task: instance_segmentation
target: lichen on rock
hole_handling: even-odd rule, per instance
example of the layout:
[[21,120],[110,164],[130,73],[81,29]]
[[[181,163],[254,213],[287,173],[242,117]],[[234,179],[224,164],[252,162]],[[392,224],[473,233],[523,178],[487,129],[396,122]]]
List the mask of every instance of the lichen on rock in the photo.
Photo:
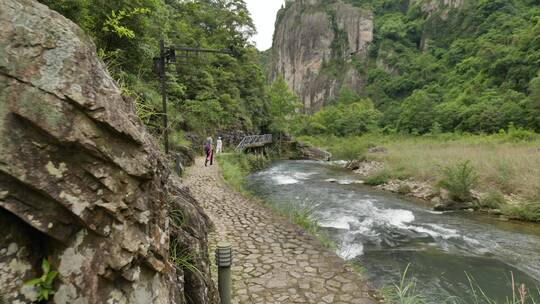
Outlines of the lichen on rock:
[[[218,297],[210,277],[206,238],[210,223],[198,204],[175,176],[170,174],[166,159],[157,148],[153,139],[134,112],[132,102],[123,96],[99,59],[91,39],[76,25],[59,14],[32,0],[5,0],[0,2],[0,228],[3,232],[0,238],[0,285],[5,292],[8,302],[31,302],[32,291],[22,283],[40,275],[39,263],[45,256],[60,273],[55,284],[54,303],[217,303]],[[173,237],[177,245],[196,254],[192,261],[199,271],[196,276],[169,261],[169,241]],[[172,204],[190,218],[186,226],[171,228],[167,212]]]

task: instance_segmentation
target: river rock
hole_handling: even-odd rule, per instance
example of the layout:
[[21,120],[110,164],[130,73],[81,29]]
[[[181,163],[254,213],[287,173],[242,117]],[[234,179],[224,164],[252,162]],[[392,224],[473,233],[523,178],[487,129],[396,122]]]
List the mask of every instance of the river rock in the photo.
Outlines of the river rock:
[[434,210],[437,211],[446,211],[465,210],[474,209],[476,205],[472,202],[458,202],[445,200],[440,202],[436,205],[434,206]]
[[[36,289],[22,283],[41,275],[40,263],[45,257],[59,274],[54,283],[54,297],[50,303],[218,303],[218,297],[210,276],[207,237],[210,222],[198,204],[174,174],[170,174],[166,160],[135,113],[132,101],[125,98],[98,58],[95,47],[90,38],[75,24],[38,2],[29,0],[1,0],[0,5],[0,230],[0,287],[7,303],[30,303],[36,299]],[[194,274],[170,262],[170,240],[177,244],[178,252],[192,256],[191,263],[200,271]],[[168,218],[170,209],[183,216],[182,225],[177,225]]]
[[365,177],[365,176],[369,176],[383,170],[384,168],[384,163],[377,161],[357,161],[355,165],[356,169],[353,169],[355,173]]
[[346,169],[352,170],[356,170],[361,168],[363,161],[357,160],[353,160],[348,162],[347,163],[345,166]]
[[331,153],[319,148],[310,145],[302,142],[296,141],[291,144],[291,150],[293,151],[294,157],[293,158],[305,159],[316,160],[329,161],[333,155]]

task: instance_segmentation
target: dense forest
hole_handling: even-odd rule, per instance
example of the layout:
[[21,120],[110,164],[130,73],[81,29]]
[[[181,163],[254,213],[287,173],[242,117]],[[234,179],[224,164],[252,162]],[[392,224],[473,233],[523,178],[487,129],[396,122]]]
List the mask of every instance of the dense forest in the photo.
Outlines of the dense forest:
[[[297,133],[309,134],[360,135],[371,129],[377,128],[389,133],[423,134],[433,132],[495,133],[510,128],[519,128],[540,131],[540,2],[536,0],[475,0],[457,1],[459,7],[453,8],[445,7],[441,1],[350,0],[346,0],[351,4],[374,11],[374,42],[370,45],[368,59],[364,61],[353,59],[353,63],[366,81],[365,91],[357,94],[345,86],[333,104],[313,116],[301,116],[294,127]],[[336,70],[343,61],[335,58],[330,63]],[[438,9],[428,10],[424,7],[429,3],[438,5]],[[321,1],[321,5],[327,5],[333,1]]]
[[[540,131],[540,2],[536,0],[468,0],[458,8],[427,11],[423,7],[426,1],[346,0],[351,4],[373,11],[375,22],[374,37],[367,60],[351,59],[365,81],[365,89],[360,94],[344,85],[336,100],[313,116],[299,114],[300,105],[280,77],[272,84],[268,84],[264,67],[268,62],[268,52],[258,52],[249,40],[256,30],[243,0],[187,1],[150,0],[127,1],[79,0],[40,0],[78,24],[94,39],[100,54],[114,78],[120,83],[125,93],[135,99],[139,115],[157,136],[161,135],[161,102],[158,79],[154,72],[152,58],[159,54],[159,40],[163,38],[168,45],[235,50],[235,55],[193,55],[189,58],[178,58],[177,65],[169,65],[168,78],[171,142],[185,142],[186,134],[225,133],[230,130],[244,130],[249,132],[276,131],[310,135],[327,134],[340,136],[359,135],[375,130],[391,133],[423,134],[441,132],[494,133],[512,128]],[[337,74],[345,58],[333,58],[324,69]],[[322,6],[334,1],[321,1]],[[294,1],[288,1],[283,11]]]
[[[241,130],[255,132],[279,124],[279,114],[281,107],[272,107],[269,103],[272,94],[286,94],[287,92],[277,92],[266,84],[266,78],[261,68],[259,53],[249,41],[256,30],[243,0],[195,1],[141,0],[104,1],[100,0],[40,0],[45,4],[77,23],[93,38],[99,52],[109,71],[121,86],[125,94],[135,99],[138,114],[158,138],[162,134],[161,119],[161,98],[158,78],[153,69],[153,58],[159,55],[159,41],[164,38],[166,46],[191,47],[224,50],[234,50],[233,54],[190,54],[188,58],[182,58],[185,54],[177,52],[177,65],[168,64],[167,85],[171,143],[187,143],[186,137],[195,139],[208,134],[225,133],[231,130]],[[276,124],[269,117],[278,117]]]

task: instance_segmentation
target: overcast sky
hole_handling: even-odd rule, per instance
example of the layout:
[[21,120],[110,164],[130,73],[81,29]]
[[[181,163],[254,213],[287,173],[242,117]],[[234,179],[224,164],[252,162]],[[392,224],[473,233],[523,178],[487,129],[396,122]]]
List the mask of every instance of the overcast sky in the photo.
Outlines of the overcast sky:
[[274,29],[274,24],[277,12],[285,0],[246,0],[247,5],[250,12],[258,33],[253,38],[254,41],[258,49],[262,51],[269,49],[272,44],[272,37]]

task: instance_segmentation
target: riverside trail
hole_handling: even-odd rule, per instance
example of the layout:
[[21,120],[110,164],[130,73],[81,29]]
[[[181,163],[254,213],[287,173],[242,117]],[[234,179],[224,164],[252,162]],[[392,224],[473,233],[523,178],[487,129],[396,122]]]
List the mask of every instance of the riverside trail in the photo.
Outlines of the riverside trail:
[[226,185],[220,175],[218,165],[204,167],[204,158],[197,158],[194,166],[189,169],[185,181],[194,196],[200,202],[217,229],[210,235],[210,256],[219,240],[227,240],[233,245],[234,257],[232,270],[233,288],[233,303],[356,303],[360,304],[375,303],[368,295],[369,285],[343,260],[297,226],[260,203],[246,197]]

